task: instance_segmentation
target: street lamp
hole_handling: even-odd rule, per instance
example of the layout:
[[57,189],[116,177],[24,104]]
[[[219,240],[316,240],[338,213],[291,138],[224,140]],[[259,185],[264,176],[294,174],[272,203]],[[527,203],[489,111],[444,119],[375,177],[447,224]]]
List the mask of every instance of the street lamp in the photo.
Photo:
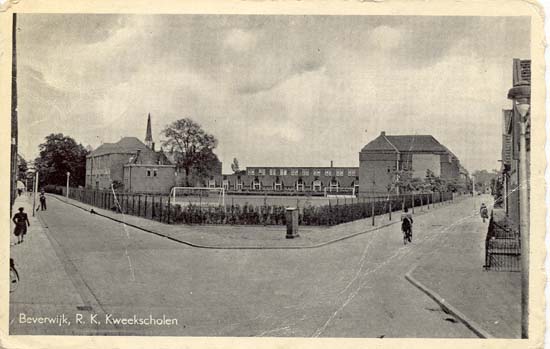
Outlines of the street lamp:
[[520,129],[519,144],[519,177],[518,181],[519,191],[519,229],[520,233],[522,282],[521,307],[522,305],[522,338],[528,338],[528,317],[529,313],[528,309],[529,291],[529,225],[528,196],[529,180],[527,175],[526,129],[530,107],[530,84],[524,83],[510,89],[508,93],[508,98],[514,100],[515,107],[520,117],[519,123]]
[[70,176],[70,172],[67,172],[66,175],[67,175],[66,190],[66,197],[68,200],[69,196],[69,186]]

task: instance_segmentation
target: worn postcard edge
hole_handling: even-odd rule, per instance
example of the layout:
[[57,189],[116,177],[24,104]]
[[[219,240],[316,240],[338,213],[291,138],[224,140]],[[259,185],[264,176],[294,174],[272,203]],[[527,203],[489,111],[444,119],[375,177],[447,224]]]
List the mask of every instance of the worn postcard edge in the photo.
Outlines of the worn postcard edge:
[[[79,0],[59,0],[55,1],[21,0],[4,3],[0,8],[0,102],[0,145],[0,194],[0,220],[2,224],[2,243],[0,249],[0,258],[3,266],[0,270],[0,276],[4,282],[0,282],[0,348],[90,348],[94,347],[117,348],[156,348],[197,347],[220,348],[234,347],[245,348],[330,348],[334,347],[345,348],[367,347],[372,348],[395,348],[405,346],[409,348],[543,348],[545,321],[545,303],[544,299],[545,277],[545,181],[546,160],[544,149],[546,140],[545,127],[545,106],[544,17],[543,8],[536,1],[451,1],[447,0],[431,1],[292,1],[180,1],[172,0],[156,1],[130,0],[94,2]],[[215,14],[267,14],[384,15],[474,16],[531,16],[532,97],[531,180],[530,222],[531,226],[530,283],[530,336],[529,340],[485,339],[433,339],[311,338],[147,337],[61,336],[8,336],[9,295],[7,262],[9,254],[9,174],[10,152],[11,40],[12,16],[13,12],[22,13],[140,13],[146,14],[189,13]]]

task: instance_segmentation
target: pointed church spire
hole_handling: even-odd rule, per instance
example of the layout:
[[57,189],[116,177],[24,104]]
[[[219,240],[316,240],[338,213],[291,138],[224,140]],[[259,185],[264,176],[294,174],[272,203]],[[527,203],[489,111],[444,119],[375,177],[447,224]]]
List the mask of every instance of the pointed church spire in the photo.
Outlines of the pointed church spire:
[[148,148],[152,149],[153,145],[152,133],[151,126],[151,117],[149,112],[148,116],[146,134],[145,139],[145,143]]

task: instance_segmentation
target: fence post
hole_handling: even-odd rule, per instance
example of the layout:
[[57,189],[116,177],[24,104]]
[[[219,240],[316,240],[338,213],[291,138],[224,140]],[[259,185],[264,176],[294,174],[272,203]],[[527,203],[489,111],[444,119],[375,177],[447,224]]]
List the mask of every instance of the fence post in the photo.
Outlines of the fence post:
[[393,220],[392,219],[392,200],[389,200],[389,221]]
[[412,195],[412,214],[416,213],[415,212],[414,210],[415,204],[415,202],[414,193],[410,194]]
[[135,215],[135,194],[132,194],[132,215]]
[[144,196],[144,217],[147,218],[147,197],[149,196],[145,195]]
[[163,210],[162,200],[162,196],[159,196],[160,201],[159,204],[160,213],[159,214],[159,222],[162,222]]
[[371,204],[372,221],[372,226],[376,225],[375,224],[375,201],[374,198]]
[[151,207],[152,205],[152,210],[151,219],[154,220],[155,214],[155,208],[154,206],[155,202],[154,197],[155,199],[155,195],[152,195],[152,202]]

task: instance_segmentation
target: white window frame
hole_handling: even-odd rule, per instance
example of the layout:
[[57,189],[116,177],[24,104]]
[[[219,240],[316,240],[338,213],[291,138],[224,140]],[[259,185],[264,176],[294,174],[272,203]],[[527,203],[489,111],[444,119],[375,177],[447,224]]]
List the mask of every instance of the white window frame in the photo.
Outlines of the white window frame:
[[275,182],[274,185],[274,190],[282,190],[282,182]]
[[321,170],[319,169],[314,169],[313,172],[313,176],[320,176],[321,174]]
[[319,180],[314,180],[312,183],[312,190],[315,191],[321,191],[322,189],[322,182]]
[[297,169],[291,169],[291,175],[294,176],[299,176],[299,170]]
[[303,176],[309,176],[309,169],[302,169],[301,171]]
[[344,170],[342,169],[339,169],[335,170],[335,176],[338,177],[343,177],[344,175]]
[[283,176],[289,175],[288,174],[288,170],[286,169],[279,169],[279,174]]
[[235,185],[236,190],[242,190],[243,188],[243,184],[242,180],[238,180]]
[[229,191],[229,181],[226,179],[227,180],[223,180],[223,189],[227,191],[228,189]]
[[304,187],[304,182],[302,181],[303,182],[298,182],[297,180],[296,185],[296,190],[299,191],[304,191],[305,185]]
[[271,168],[270,170],[269,168],[269,175],[274,176],[276,175],[276,169]]
[[331,177],[332,175],[332,170],[328,169],[327,168],[324,172],[324,175],[327,177]]
[[247,169],[247,174],[250,175],[255,175],[255,169]]
[[356,170],[354,169],[349,169],[348,172],[348,177],[355,177],[356,175]]
[[261,190],[261,182],[259,181],[254,180],[252,184],[253,186],[253,190]]
[[266,174],[266,170],[264,169],[258,169],[258,174],[263,176],[264,175]]
[[210,179],[208,183],[208,187],[211,188],[216,188],[216,183],[215,179]]

